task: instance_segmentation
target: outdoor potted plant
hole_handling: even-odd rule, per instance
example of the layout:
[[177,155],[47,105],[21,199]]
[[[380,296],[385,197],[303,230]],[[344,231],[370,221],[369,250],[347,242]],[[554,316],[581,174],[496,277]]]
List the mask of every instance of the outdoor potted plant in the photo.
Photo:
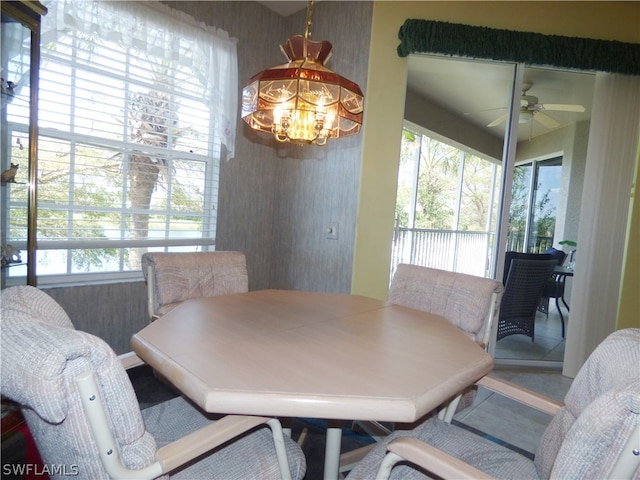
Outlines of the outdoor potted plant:
[[568,268],[573,269],[575,265],[575,256],[577,248],[577,242],[570,240],[564,240],[559,242],[559,245],[565,245],[572,248],[569,252],[569,255]]

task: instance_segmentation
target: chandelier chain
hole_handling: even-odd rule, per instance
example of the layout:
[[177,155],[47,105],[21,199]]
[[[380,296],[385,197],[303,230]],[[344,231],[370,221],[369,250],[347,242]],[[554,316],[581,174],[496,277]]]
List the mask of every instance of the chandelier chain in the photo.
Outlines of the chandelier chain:
[[308,0],[307,12],[306,19],[305,38],[310,38],[311,34],[312,17],[313,1],[314,0]]

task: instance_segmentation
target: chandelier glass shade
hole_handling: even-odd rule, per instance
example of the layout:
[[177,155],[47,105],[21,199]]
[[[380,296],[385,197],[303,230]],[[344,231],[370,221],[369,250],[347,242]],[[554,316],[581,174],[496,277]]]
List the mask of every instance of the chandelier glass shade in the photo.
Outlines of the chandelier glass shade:
[[331,55],[332,45],[327,41],[311,41],[307,35],[293,35],[280,48],[288,59],[288,63],[267,69],[252,77],[244,88],[242,95],[242,119],[254,129],[274,135],[277,141],[304,144],[325,145],[330,138],[339,138],[358,134],[362,126],[364,97],[358,85],[323,66]]

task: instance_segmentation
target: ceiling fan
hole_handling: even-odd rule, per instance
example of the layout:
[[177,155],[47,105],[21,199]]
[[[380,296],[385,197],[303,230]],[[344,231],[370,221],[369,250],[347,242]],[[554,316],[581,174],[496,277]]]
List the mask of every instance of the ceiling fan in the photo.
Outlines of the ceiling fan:
[[[549,129],[558,127],[561,124],[544,112],[551,111],[574,112],[580,113],[585,111],[585,107],[581,105],[571,104],[563,104],[539,103],[538,97],[527,94],[533,85],[529,83],[524,83],[520,101],[519,124],[527,123],[533,120],[537,121]],[[505,113],[491,122],[486,126],[491,127],[496,126],[503,123],[509,115]]]

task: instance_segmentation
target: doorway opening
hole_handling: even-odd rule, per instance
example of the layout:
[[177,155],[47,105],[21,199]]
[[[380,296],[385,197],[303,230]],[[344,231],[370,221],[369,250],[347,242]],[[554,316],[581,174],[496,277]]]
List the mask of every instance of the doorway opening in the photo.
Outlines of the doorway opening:
[[[533,67],[507,63],[411,54],[408,59],[408,73],[402,155],[400,164],[391,272],[401,262],[501,279],[505,251],[540,253],[551,247],[567,250],[558,242],[577,238],[595,74]],[[551,307],[548,312],[540,313],[541,328],[536,328],[535,342],[526,336],[515,335],[496,342],[496,363],[562,367],[564,345],[559,314]],[[466,203],[478,200],[462,196],[460,185],[483,189],[486,215],[482,227],[465,228],[465,222],[460,222]],[[420,148],[435,152],[433,142],[440,142],[449,148],[447,160],[439,163],[438,180],[421,178],[427,168],[433,167]],[[464,184],[471,178],[461,166],[466,158],[476,157],[492,167],[492,175]],[[472,248],[459,240],[468,236],[471,230],[482,242],[482,249],[466,257],[463,250]],[[567,279],[565,300],[570,301],[571,279]],[[441,226],[436,220],[447,219]],[[566,322],[569,312],[563,312]]]

